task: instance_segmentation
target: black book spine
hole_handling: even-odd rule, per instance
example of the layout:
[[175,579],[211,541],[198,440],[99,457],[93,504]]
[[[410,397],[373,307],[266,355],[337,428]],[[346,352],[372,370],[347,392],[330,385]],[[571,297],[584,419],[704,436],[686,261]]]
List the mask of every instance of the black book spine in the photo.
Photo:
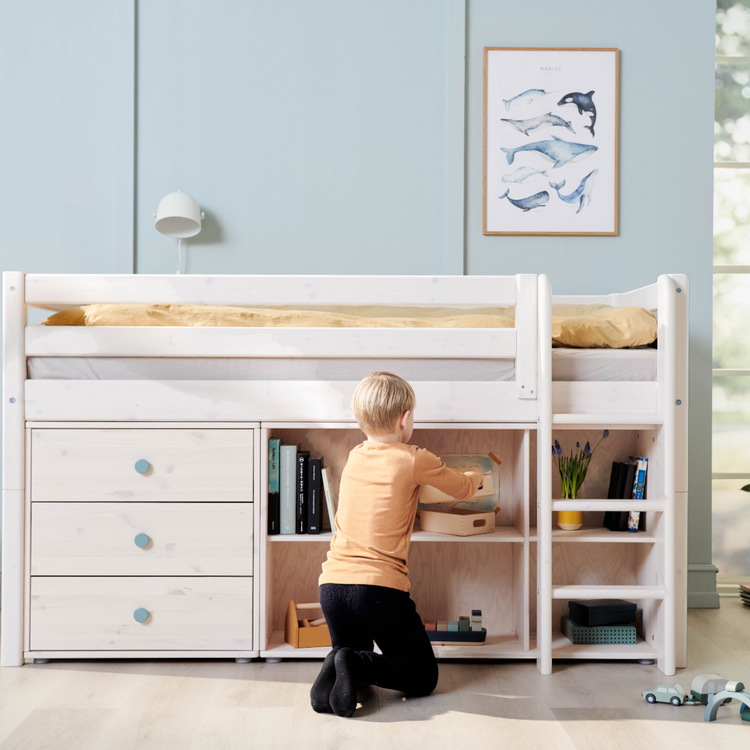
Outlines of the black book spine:
[[307,512],[308,496],[309,492],[308,487],[308,472],[309,452],[297,452],[297,465],[296,488],[297,492],[296,496],[297,500],[296,507],[296,534],[307,534]]
[[[617,489],[619,481],[620,469],[620,462],[613,462],[612,465],[610,481],[607,498],[610,499],[617,499]],[[616,531],[619,525],[619,516],[617,511],[605,511],[603,524],[608,530]]]
[[[627,471],[624,489],[622,499],[632,499],[633,485],[634,485],[636,470],[636,465],[632,463],[626,463]],[[621,511],[619,514],[619,521],[618,530],[622,532],[627,532],[629,511]]]
[[268,535],[275,535],[280,533],[280,492],[273,493],[269,492],[268,499]]
[[280,467],[280,439],[269,439],[268,450],[268,516],[267,531],[269,535],[275,535],[280,534],[280,516],[281,512],[280,501],[279,469]]
[[322,459],[318,458],[311,458],[309,461],[309,470],[308,474],[309,480],[308,487],[309,491],[308,502],[308,515],[307,534],[320,534],[321,530],[322,517],[321,500],[321,477]]

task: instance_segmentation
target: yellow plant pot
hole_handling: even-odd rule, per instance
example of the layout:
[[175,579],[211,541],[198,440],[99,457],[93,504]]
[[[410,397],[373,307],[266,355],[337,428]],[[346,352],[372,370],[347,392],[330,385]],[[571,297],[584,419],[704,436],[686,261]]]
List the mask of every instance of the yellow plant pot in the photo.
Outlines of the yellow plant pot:
[[570,531],[580,529],[583,523],[583,516],[582,511],[558,511],[558,525],[561,529]]

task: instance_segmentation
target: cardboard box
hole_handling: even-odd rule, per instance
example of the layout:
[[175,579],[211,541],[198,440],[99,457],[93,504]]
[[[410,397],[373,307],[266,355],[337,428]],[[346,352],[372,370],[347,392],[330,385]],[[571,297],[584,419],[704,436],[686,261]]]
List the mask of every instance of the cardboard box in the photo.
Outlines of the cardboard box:
[[326,624],[314,626],[306,624],[309,619],[308,614],[317,610],[322,614],[319,603],[312,603],[296,605],[294,601],[290,599],[285,622],[285,641],[294,648],[331,647],[331,639],[329,630]]
[[449,510],[435,511],[421,510],[420,515],[420,525],[422,530],[458,536],[466,536],[495,532],[495,512],[487,512],[477,511],[466,509],[454,508]]

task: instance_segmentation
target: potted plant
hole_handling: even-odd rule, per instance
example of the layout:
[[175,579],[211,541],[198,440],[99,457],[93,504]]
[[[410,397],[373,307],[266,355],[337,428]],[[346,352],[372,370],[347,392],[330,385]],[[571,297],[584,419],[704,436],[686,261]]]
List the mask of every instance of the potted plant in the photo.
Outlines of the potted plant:
[[[578,441],[576,444],[576,453],[571,449],[569,456],[562,456],[563,451],[559,443],[556,439],[552,448],[552,454],[556,459],[561,481],[562,499],[577,499],[588,469],[589,464],[594,453],[602,441],[609,436],[609,430],[604,430],[602,437],[592,450],[588,440],[582,450]],[[581,528],[583,521],[582,511],[558,511],[558,526],[564,530],[575,530]]]

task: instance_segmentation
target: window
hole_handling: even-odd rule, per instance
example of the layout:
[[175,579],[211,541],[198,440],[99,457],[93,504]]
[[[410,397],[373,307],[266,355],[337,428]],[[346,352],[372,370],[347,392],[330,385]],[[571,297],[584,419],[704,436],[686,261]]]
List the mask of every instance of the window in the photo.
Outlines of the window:
[[750,493],[741,492],[741,487],[750,483],[750,0],[717,0],[714,196],[713,373],[713,530],[714,561],[719,569],[719,581],[750,577]]

